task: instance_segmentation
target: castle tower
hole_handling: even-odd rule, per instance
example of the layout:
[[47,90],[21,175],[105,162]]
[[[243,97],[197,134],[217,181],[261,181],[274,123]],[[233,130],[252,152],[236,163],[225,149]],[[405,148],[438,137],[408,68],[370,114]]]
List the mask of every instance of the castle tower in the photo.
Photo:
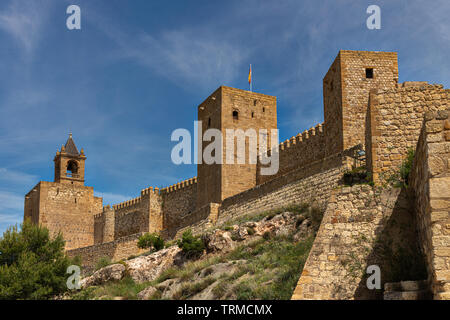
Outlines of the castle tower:
[[67,250],[94,245],[94,215],[103,212],[103,207],[102,198],[94,196],[94,192],[93,187],[84,186],[85,156],[83,150],[79,152],[70,133],[67,143],[59,150],[54,158],[55,166],[55,177],[54,182],[41,181],[25,196],[24,209],[24,219],[48,228],[51,236],[54,236],[61,232],[66,243],[65,248]]
[[323,80],[323,90],[325,130],[326,138],[326,154],[330,155],[341,151],[358,144],[364,145],[365,139],[365,129],[366,113],[369,100],[369,93],[371,89],[385,89],[395,87],[398,81],[398,61],[396,52],[353,51],[341,50],[325,76]]
[[80,153],[74,142],[71,134],[69,134],[69,137],[65,145],[61,146],[61,151],[58,150],[54,159],[55,165],[55,176],[54,181],[58,183],[67,183],[79,185],[84,185],[85,167],[85,163],[86,157],[82,148]]
[[[245,137],[245,164],[239,164],[235,161],[231,164],[226,163],[226,155],[225,148],[227,144],[226,135],[226,129],[240,129],[245,132],[249,129],[254,129],[258,135],[259,129],[266,129],[268,134],[268,141],[270,137],[270,129],[277,129],[276,104],[276,97],[228,87],[222,85],[198,107],[198,120],[202,122],[201,132],[203,137],[206,130],[213,128],[218,130],[222,133],[223,141],[222,164],[208,164],[204,163],[198,164],[198,170],[197,209],[209,203],[220,203],[226,198],[256,186],[257,165],[249,162],[249,138]],[[212,142],[204,140],[200,145],[202,150]],[[235,160],[237,155],[237,141],[235,137]],[[261,147],[257,141],[257,150]]]

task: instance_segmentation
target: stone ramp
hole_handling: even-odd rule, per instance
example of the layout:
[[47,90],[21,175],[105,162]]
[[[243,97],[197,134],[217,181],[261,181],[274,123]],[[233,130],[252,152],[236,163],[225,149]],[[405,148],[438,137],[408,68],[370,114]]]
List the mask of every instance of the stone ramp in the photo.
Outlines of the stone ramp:
[[392,283],[385,283],[384,288],[384,300],[432,300],[432,295],[429,289],[428,283],[425,279],[420,281],[404,281]]

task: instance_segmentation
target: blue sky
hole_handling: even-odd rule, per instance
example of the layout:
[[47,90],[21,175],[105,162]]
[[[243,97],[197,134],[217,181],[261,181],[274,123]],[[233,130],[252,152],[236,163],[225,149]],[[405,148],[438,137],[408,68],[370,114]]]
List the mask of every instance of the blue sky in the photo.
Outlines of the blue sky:
[[[444,84],[448,89],[450,69],[450,3],[446,0],[420,1],[405,0],[375,1],[352,0],[292,1],[228,1],[70,0],[11,1],[2,0],[0,4],[0,234],[10,225],[21,222],[23,215],[23,197],[39,180],[53,181],[53,158],[56,151],[66,140],[71,130],[78,148],[83,147],[87,156],[86,169],[86,185],[94,186],[97,195],[104,196],[105,203],[116,203],[139,195],[140,190],[149,186],[163,187],[196,175],[196,166],[171,164],[170,152],[174,144],[169,138],[175,128],[193,129],[197,106],[220,85],[247,89],[248,65],[252,63],[254,91],[277,96],[280,140],[284,140],[323,121],[322,79],[340,49],[355,50],[398,51],[400,82],[418,80]],[[367,30],[366,25],[366,9],[371,3],[381,6],[382,30]],[[71,31],[66,28],[66,9],[71,3],[81,7],[82,29]]]

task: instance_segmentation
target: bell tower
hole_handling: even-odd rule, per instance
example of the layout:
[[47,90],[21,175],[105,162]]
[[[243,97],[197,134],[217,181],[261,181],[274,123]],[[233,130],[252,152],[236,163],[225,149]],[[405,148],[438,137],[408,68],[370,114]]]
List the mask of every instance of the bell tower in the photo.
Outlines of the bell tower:
[[62,147],[61,145],[61,151],[58,150],[54,159],[55,165],[55,177],[54,181],[58,183],[65,183],[77,185],[84,185],[85,168],[85,163],[86,157],[83,149],[79,152],[73,140],[71,132],[67,141]]

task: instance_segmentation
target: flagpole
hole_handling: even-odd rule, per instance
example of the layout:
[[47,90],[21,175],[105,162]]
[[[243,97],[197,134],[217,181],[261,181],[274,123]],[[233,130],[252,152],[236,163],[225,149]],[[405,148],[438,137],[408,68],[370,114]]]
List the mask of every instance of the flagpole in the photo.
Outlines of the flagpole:
[[250,92],[252,92],[252,72],[251,63],[250,66]]

